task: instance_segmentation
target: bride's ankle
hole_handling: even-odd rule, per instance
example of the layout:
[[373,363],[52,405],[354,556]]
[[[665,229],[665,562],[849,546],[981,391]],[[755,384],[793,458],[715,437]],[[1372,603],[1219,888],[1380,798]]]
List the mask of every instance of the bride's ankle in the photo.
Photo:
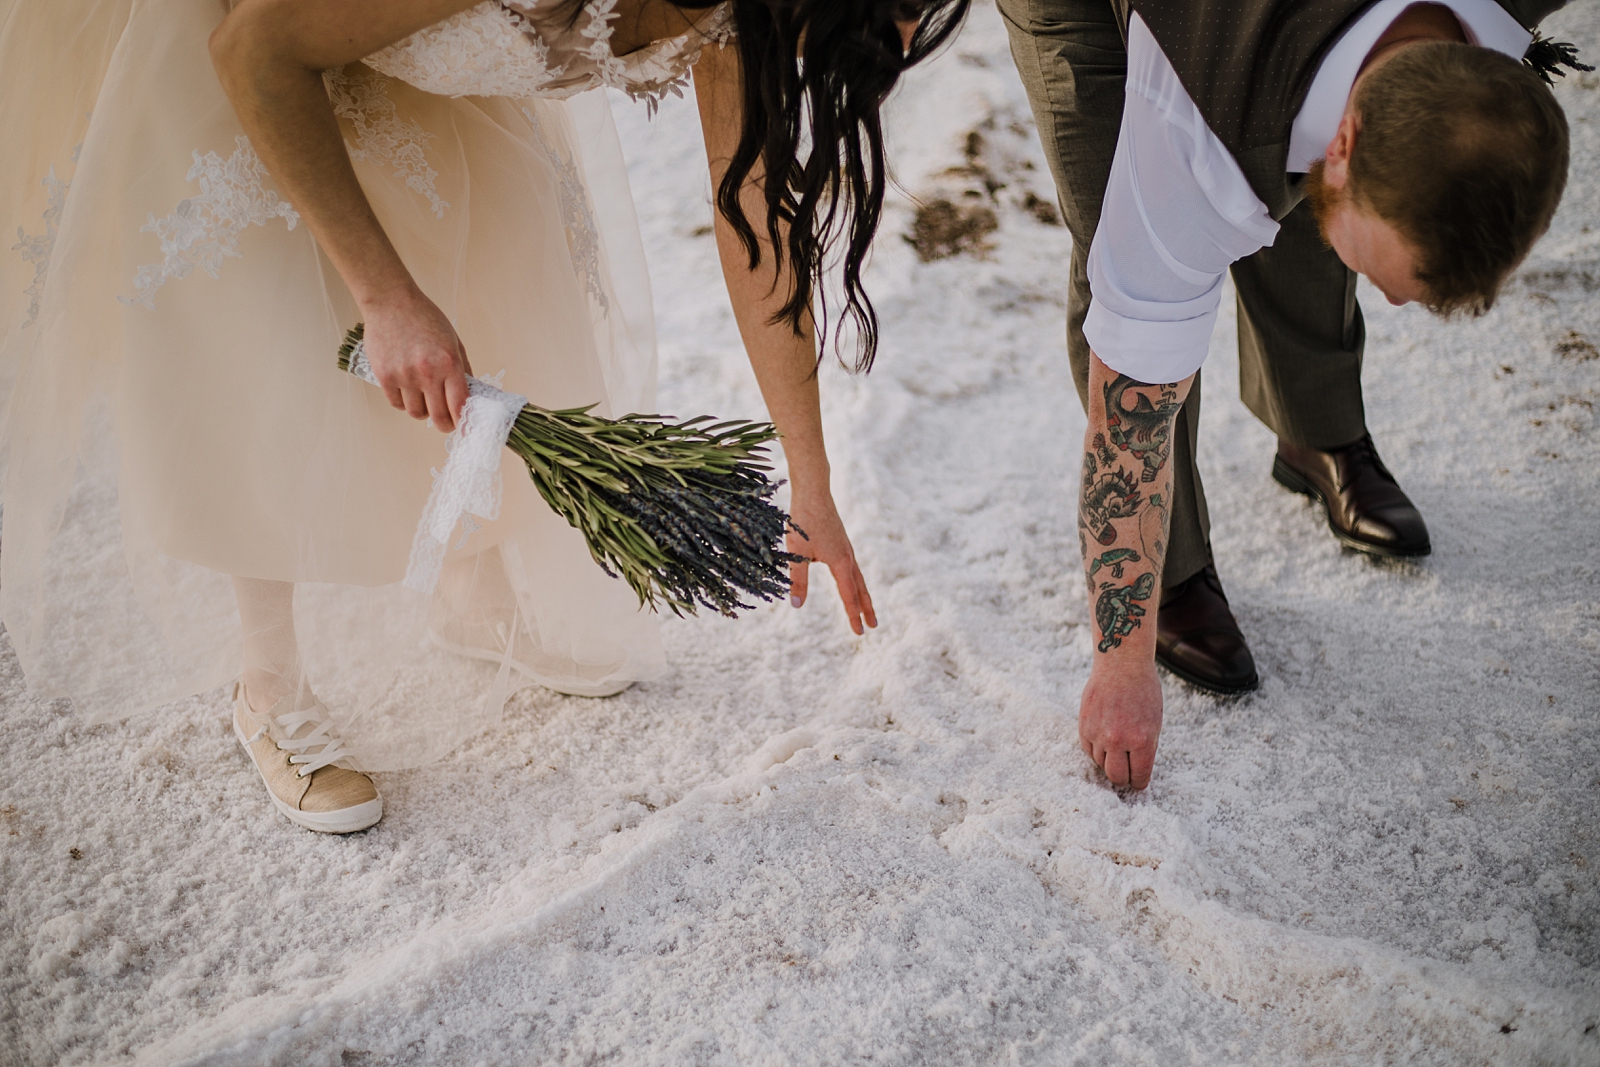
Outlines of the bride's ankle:
[[266,714],[284,698],[296,689],[276,673],[250,669],[246,669],[241,674],[241,690],[247,705],[253,713],[260,715]]

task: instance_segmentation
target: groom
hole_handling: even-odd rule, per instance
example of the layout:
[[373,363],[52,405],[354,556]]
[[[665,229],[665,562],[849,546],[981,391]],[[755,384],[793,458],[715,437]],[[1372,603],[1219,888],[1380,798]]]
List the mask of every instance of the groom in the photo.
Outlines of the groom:
[[1353,548],[1384,556],[1422,556],[1430,547],[1424,522],[1379,458],[1365,426],[1359,375],[1364,333],[1354,282],[1363,273],[1394,305],[1417,301],[1440,313],[1480,313],[1550,222],[1566,179],[1567,127],[1554,97],[1522,57],[1550,72],[1563,55],[1528,30],[1562,0],[1130,0],[1061,0],[999,0],[1074,242],[1069,295],[1068,354],[1088,416],[1079,520],[1098,650],[1079,713],[1082,746],[1117,786],[1148,785],[1161,723],[1161,691],[1152,660],[1203,688],[1225,693],[1253,690],[1257,673],[1211,562],[1206,505],[1194,457],[1199,411],[1199,375],[1228,271],[1238,294],[1241,389],[1247,404],[1279,436],[1274,478],[1322,502],[1334,536]]

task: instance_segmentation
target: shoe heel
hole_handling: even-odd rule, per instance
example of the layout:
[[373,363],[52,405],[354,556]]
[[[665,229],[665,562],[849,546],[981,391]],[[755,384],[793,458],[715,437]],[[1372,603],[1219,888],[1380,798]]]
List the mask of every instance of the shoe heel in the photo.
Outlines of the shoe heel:
[[1314,499],[1320,499],[1320,495],[1310,482],[1291,468],[1279,457],[1275,455],[1271,474],[1273,479],[1279,484],[1292,492],[1310,497]]

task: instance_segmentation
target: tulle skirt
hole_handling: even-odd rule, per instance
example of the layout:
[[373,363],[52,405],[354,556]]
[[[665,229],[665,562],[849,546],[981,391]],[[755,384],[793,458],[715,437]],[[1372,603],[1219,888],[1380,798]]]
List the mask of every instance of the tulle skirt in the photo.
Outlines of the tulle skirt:
[[[514,457],[505,453],[503,512],[452,548],[437,594],[423,597],[399,585],[445,437],[389,407],[377,389],[336,370],[336,348],[358,314],[346,288],[245,140],[210,63],[206,38],[227,11],[219,0],[0,0],[0,220],[18,241],[0,260],[0,387],[6,395],[0,613],[32,689],[72,700],[93,721],[123,717],[223,684],[239,673],[240,620],[230,575],[297,583],[294,614],[307,675],[368,769],[389,769],[435,758],[497,718],[508,695],[527,683],[597,695],[661,673],[663,664],[656,619],[592,561],[579,535],[544,505]],[[596,404],[601,415],[653,409],[655,369],[648,277],[608,101],[593,93],[567,100],[433,97],[355,64],[328,82],[361,184],[417,283],[455,323],[478,374],[504,373],[504,386],[550,408]]]

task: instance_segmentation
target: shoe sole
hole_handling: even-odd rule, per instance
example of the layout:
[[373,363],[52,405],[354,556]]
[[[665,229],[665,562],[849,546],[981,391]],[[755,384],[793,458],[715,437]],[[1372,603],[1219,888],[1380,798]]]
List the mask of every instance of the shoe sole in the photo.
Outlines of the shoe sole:
[[1214,681],[1202,678],[1170,662],[1157,652],[1155,662],[1161,668],[1187,684],[1213,695],[1222,696],[1238,696],[1253,692],[1259,688],[1259,675],[1253,676],[1248,682],[1236,687],[1227,686]]
[[253,754],[235,716],[233,720],[233,730],[252,766],[258,771],[270,799],[279,812],[296,825],[315,832],[333,834],[344,834],[356,832],[369,828],[381,820],[383,809],[381,795],[368,802],[336,812],[306,812],[289,805],[274,794]]
[[1431,543],[1414,550],[1399,550],[1363,541],[1340,529],[1334,523],[1325,496],[1316,486],[1282,461],[1281,457],[1275,457],[1272,470],[1272,478],[1279,484],[1292,492],[1312,498],[1324,508],[1328,529],[1342,545],[1365,554],[1386,558],[1403,559],[1420,558],[1431,554]]

